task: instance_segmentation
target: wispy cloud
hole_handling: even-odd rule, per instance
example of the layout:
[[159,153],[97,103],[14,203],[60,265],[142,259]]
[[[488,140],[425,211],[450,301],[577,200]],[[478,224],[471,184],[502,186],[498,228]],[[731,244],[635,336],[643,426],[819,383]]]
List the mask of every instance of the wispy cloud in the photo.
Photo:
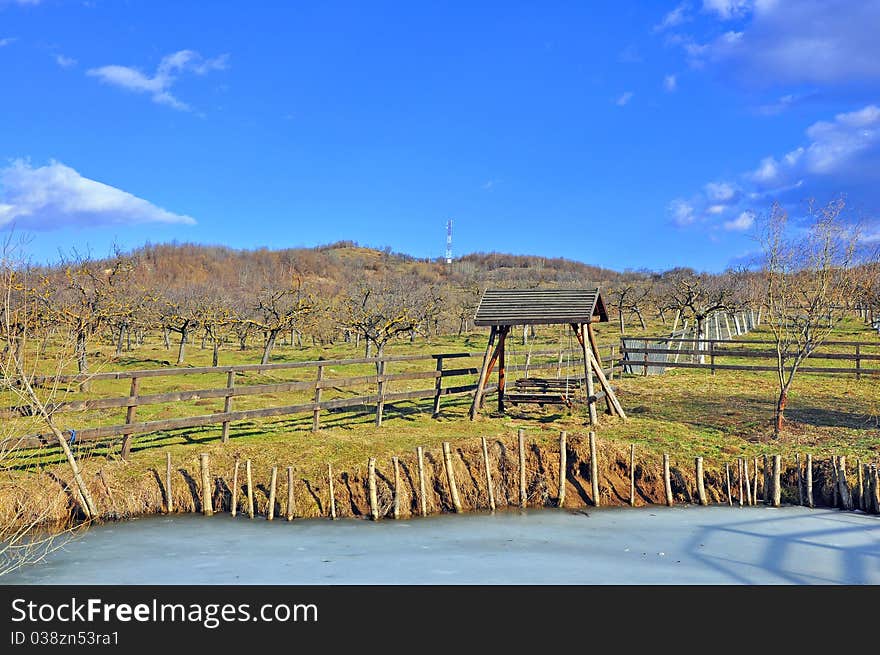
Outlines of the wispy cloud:
[[70,68],[76,66],[78,62],[76,59],[59,54],[55,56],[56,63],[63,68]]
[[673,73],[668,75],[664,76],[663,85],[664,89],[668,92],[672,92],[676,91],[677,87],[677,77]]
[[0,38],[0,47],[4,47],[10,45],[16,41],[18,39],[15,37],[7,37],[3,38]]
[[187,111],[191,109],[188,104],[178,99],[171,91],[180,74],[187,72],[202,75],[214,70],[222,70],[227,67],[228,55],[224,54],[215,58],[207,59],[194,50],[182,50],[163,57],[152,77],[135,68],[118,65],[111,65],[90,69],[87,74],[98,78],[103,82],[134,92],[149,94],[153,102],[171,107],[178,110]]
[[630,91],[626,91],[617,98],[615,102],[616,105],[621,107],[627,105],[631,100],[634,94],[634,93]]
[[736,231],[746,230],[753,224],[755,212],[765,208],[771,200],[794,204],[811,197],[832,197],[843,193],[858,200],[859,208],[871,221],[880,215],[880,146],[880,106],[868,105],[854,111],[839,113],[831,119],[814,122],[806,129],[804,142],[782,154],[768,155],[760,159],[752,168],[741,173],[733,179],[709,182],[697,193],[685,200],[679,198],[672,201],[667,210],[671,221],[678,226],[698,226]]
[[[723,20],[729,20],[741,17],[749,13],[756,3],[752,0],[703,0],[702,6],[704,12],[711,13]],[[773,0],[768,1],[763,4],[770,4]]]
[[130,193],[106,184],[84,177],[74,169],[52,160],[48,165],[34,168],[25,160],[15,160],[8,166],[0,169],[0,229],[14,224],[22,229],[49,230],[72,226],[92,226],[147,223],[194,224],[195,220],[190,216],[172,213]]
[[689,14],[690,6],[687,2],[683,2],[666,14],[659,23],[654,26],[654,31],[658,32],[667,30],[678,26],[692,19]]

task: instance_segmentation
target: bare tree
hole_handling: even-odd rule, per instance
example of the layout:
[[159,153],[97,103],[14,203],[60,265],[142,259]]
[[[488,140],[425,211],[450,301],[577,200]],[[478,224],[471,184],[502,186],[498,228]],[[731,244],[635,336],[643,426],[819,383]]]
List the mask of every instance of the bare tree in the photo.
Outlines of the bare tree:
[[257,301],[250,322],[255,328],[264,332],[265,339],[261,364],[267,364],[278,335],[285,331],[295,329],[304,316],[312,310],[315,302],[308,293],[304,291],[301,277],[293,272],[284,282],[266,281],[257,295]]
[[841,197],[820,208],[810,202],[808,210],[809,225],[792,235],[787,212],[776,202],[768,214],[761,222],[760,238],[764,256],[763,269],[767,323],[775,341],[778,394],[775,411],[774,436],[778,436],[783,428],[785,410],[790,390],[800,366],[834,331],[844,312],[835,311],[855,292],[856,282],[851,270],[858,232],[842,220],[845,203]]

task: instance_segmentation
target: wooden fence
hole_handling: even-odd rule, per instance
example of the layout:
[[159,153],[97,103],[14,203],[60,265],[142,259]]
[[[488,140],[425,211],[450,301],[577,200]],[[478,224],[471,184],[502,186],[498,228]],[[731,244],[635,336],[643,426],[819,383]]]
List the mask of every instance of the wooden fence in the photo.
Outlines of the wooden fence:
[[[624,372],[647,375],[649,371],[658,371],[662,373],[664,368],[688,368],[709,369],[714,373],[719,370],[758,371],[777,371],[775,349],[762,349],[761,346],[776,345],[774,341],[744,340],[677,339],[673,340],[665,339],[655,345],[650,344],[634,347],[623,341],[620,350]],[[826,341],[806,361],[798,370],[809,373],[844,374],[854,375],[858,380],[862,375],[872,376],[880,374],[880,342],[850,341]],[[734,363],[730,361],[742,359],[770,360],[770,363]],[[833,362],[828,366],[815,366],[813,362]],[[852,366],[839,366],[838,362],[852,362]]]
[[[133,435],[212,425],[222,425],[221,440],[228,441],[230,424],[241,421],[299,414],[312,414],[312,431],[320,429],[322,411],[371,407],[378,425],[382,425],[383,413],[390,402],[433,399],[432,415],[440,416],[442,397],[469,394],[474,392],[482,351],[424,355],[385,356],[378,358],[343,359],[231,366],[120,371],[35,379],[34,384],[80,384],[105,381],[130,380],[129,393],[123,396],[91,397],[55,403],[51,407],[54,416],[75,412],[124,410],[124,418],[117,424],[80,427],[76,431],[76,442],[112,441],[122,438],[122,455],[127,456]],[[207,399],[223,400],[223,409],[214,413],[144,421],[137,421],[138,408]],[[226,386],[148,394],[142,392],[141,383],[150,379],[183,376],[200,376],[226,374]],[[507,371],[554,370],[557,377],[562,377],[563,369],[582,367],[582,360],[573,356],[570,351],[529,351],[524,364],[508,365]],[[233,410],[233,399],[266,394],[290,394],[295,403],[250,409]],[[274,373],[283,371],[303,371],[309,378],[248,385],[236,384],[236,378],[248,373]],[[51,434],[43,433],[3,439],[4,445],[19,448],[35,448],[54,445],[55,439]],[[375,367],[376,373],[343,377],[327,377],[329,370],[364,365]],[[429,388],[389,391],[389,383],[430,379],[434,384]],[[417,365],[423,362],[433,363],[429,370],[409,370],[395,373],[385,371],[389,364]],[[29,406],[12,406],[3,412],[7,417],[27,415],[32,411]],[[355,393],[351,396],[328,399],[323,394],[330,389]],[[497,385],[487,385],[487,393],[497,393]],[[444,385],[446,379],[455,380],[458,384]],[[608,353],[614,358],[616,348],[611,346]],[[79,417],[87,423],[100,421]],[[614,361],[606,373],[612,374]]]

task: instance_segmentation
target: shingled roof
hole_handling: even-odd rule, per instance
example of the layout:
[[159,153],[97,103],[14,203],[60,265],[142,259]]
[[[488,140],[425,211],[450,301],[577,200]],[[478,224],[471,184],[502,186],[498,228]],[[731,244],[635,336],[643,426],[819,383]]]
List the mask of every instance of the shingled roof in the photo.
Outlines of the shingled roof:
[[608,315],[598,287],[582,289],[488,289],[484,292],[474,319],[474,326],[488,326],[584,323],[595,321],[608,322]]

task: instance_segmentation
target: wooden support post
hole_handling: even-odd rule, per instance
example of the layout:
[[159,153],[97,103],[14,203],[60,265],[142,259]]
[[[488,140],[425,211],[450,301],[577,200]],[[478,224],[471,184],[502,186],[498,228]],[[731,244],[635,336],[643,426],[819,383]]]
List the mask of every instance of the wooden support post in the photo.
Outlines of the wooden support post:
[[663,474],[666,502],[667,506],[673,506],[673,496],[671,486],[669,454],[663,454]]
[[695,457],[695,470],[697,486],[697,489],[699,504],[704,506],[708,504],[707,499],[704,481],[703,458],[701,457]]
[[[603,363],[597,340],[591,323],[585,323],[586,333],[586,337],[594,356],[596,364],[595,364],[598,369],[603,369]],[[615,412],[610,399],[606,394],[605,400],[606,406],[606,412],[613,416]],[[613,353],[611,356],[611,374],[613,378]]]
[[773,455],[772,480],[772,507],[780,507],[781,503],[781,455]]
[[561,431],[559,441],[559,464],[558,487],[558,500],[557,505],[563,508],[566,494],[567,466],[567,435],[566,431]]
[[202,497],[202,511],[205,516],[212,516],[213,514],[211,481],[209,469],[209,460],[207,454],[200,454],[201,479],[202,485],[201,493]]
[[437,377],[435,383],[435,392],[432,417],[437,419],[440,415],[440,408],[442,389],[443,356],[438,356],[436,367]]
[[812,458],[812,454],[808,453],[806,454],[805,469],[806,467],[805,473],[806,481],[805,485],[806,489],[806,497],[807,507],[814,508],[813,491]]
[[[235,370],[230,370],[227,374],[227,394],[224,399],[223,413],[228,413],[232,411],[233,396],[230,394],[234,391],[235,381]],[[230,421],[223,421],[221,429],[221,440],[223,443],[227,443],[229,439]]]
[[593,364],[590,355],[591,353],[586,343],[586,339],[584,334],[583,325],[572,323],[571,327],[581,348],[582,352],[586,386],[589,423],[592,426],[596,425],[598,421],[595,403],[591,398],[595,395],[593,376]]
[[[615,393],[610,385],[599,364],[595,361],[592,362],[596,374],[602,388],[610,402],[615,413],[626,422],[627,418],[625,413],[617,398]],[[591,351],[588,351],[588,355],[592,358],[594,357]]]
[[518,429],[518,451],[519,473],[519,493],[520,507],[526,507],[527,501],[526,468],[524,433],[524,429]]
[[496,509],[494,493],[494,488],[491,473],[487,442],[486,438],[482,436],[481,440],[482,446],[483,460],[485,471],[486,482],[488,495],[489,507],[493,513]]
[[630,454],[630,506],[635,506],[635,445],[631,443]]
[[336,520],[337,516],[336,507],[334,483],[334,477],[332,468],[332,464],[328,463],[328,484],[329,506],[330,516],[331,520]]
[[469,413],[470,420],[474,420],[476,416],[477,411],[482,404],[482,398],[488,375],[488,369],[493,346],[497,332],[497,326],[492,326],[488,342],[476,388]]
[[716,376],[715,361],[715,341],[710,339],[709,343],[710,359],[710,364],[711,374]]
[[247,488],[247,509],[249,518],[253,519],[255,514],[254,505],[253,485],[252,480],[252,473],[251,460],[247,459],[245,463],[245,467]]
[[273,466],[271,470],[269,494],[268,504],[267,519],[268,521],[274,520],[276,495],[277,477],[277,466]]
[[322,385],[324,373],[324,366],[318,364],[315,384],[313,418],[312,427],[312,431],[315,432],[319,431],[320,427],[320,415],[321,411],[320,406],[322,395]]
[[595,432],[591,431],[589,435],[590,467],[591,488],[593,504],[598,507],[601,503],[599,479],[599,471],[596,438]]
[[803,494],[803,482],[801,465],[800,460],[800,454],[796,453],[797,484],[798,486],[798,504],[802,507],[804,503]]
[[368,481],[369,499],[371,519],[375,521],[379,519],[377,492],[377,486],[375,466],[376,458],[370,457],[368,463]]
[[559,355],[558,353],[557,370],[557,379],[561,378],[562,367],[563,359],[563,353],[560,349]]
[[424,466],[424,456],[423,449],[420,445],[417,449],[419,488],[420,511],[422,516],[427,516],[427,509],[426,488]]
[[385,383],[384,379],[385,369],[385,359],[381,359],[376,363],[377,369],[377,392],[378,398],[376,408],[376,412],[375,425],[378,427],[382,425],[384,407],[385,389]]
[[289,465],[286,469],[287,475],[287,496],[286,519],[287,521],[291,521],[295,517],[296,511],[294,492],[294,482],[293,467]]
[[504,403],[506,380],[506,364],[505,360],[506,340],[510,327],[505,325],[500,331],[498,357],[498,385],[497,400],[498,412],[502,414],[505,412],[505,401]]
[[733,505],[733,500],[731,488],[731,479],[729,463],[725,462],[726,484],[726,488],[728,501],[728,505],[731,506]]
[[[129,403],[126,414],[125,425],[131,425],[135,419],[137,408],[137,398],[139,391],[139,378],[132,377],[130,386]],[[123,434],[123,438],[120,455],[123,460],[128,460],[133,434],[130,432]]]
[[166,451],[166,507],[168,513],[172,513],[174,508],[172,482],[172,464],[170,451]]
[[400,496],[401,488],[399,466],[399,461],[397,457],[393,457],[392,459],[394,479],[393,501],[392,508],[392,515],[395,520],[400,519]]
[[746,503],[749,507],[753,505],[753,500],[751,490],[751,482],[749,473],[748,462],[748,458],[743,458],[743,473],[744,485],[746,496]]
[[445,469],[451,498],[453,504],[453,508],[456,513],[460,513],[462,508],[455,480],[450,446],[448,442],[443,442],[442,445]]
[[237,506],[239,489],[238,488],[238,484],[240,461],[236,456],[234,464],[233,480],[231,496],[231,501],[230,512],[232,517],[237,516]]
[[857,343],[855,346],[855,359],[856,379],[859,380],[861,379],[861,363],[860,348],[860,344]]
[[838,483],[842,509],[851,510],[853,509],[853,503],[852,494],[847,480],[846,465],[846,455],[841,455],[838,460],[839,464],[838,469]]

